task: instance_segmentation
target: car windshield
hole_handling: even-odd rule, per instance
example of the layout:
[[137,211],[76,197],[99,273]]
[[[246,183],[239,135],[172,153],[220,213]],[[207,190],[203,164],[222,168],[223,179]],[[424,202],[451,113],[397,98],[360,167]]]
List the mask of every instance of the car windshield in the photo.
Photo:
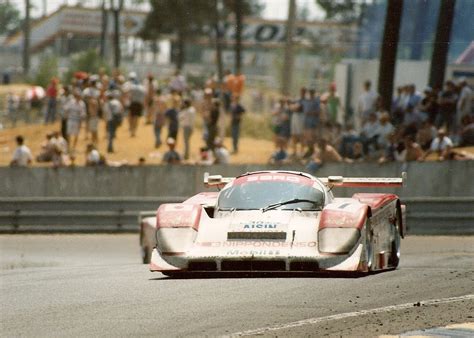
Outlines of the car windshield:
[[[230,209],[228,210],[237,209],[244,210],[265,208],[273,204],[285,202],[296,199],[307,201],[285,204],[278,207],[278,209],[289,210],[293,210],[298,208],[302,210],[317,210],[322,208],[324,204],[324,193],[315,187],[299,183],[279,181],[258,181],[256,182],[247,182],[229,187],[220,193],[218,201],[218,208],[222,210]],[[315,203],[309,202],[314,200]]]

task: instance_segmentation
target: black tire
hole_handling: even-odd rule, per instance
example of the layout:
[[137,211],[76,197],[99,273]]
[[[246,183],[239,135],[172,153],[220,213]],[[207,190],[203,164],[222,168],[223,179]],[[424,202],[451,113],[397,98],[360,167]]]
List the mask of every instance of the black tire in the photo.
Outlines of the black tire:
[[149,264],[151,259],[151,251],[147,246],[141,247],[142,263],[145,264]]
[[372,235],[372,231],[370,225],[367,220],[366,225],[366,236],[365,251],[366,255],[367,271],[369,273],[374,270],[373,269],[373,257],[374,255],[373,250]]
[[401,239],[400,230],[398,226],[395,224],[398,224],[398,219],[394,222],[397,223],[392,225],[393,237],[391,244],[390,264],[394,269],[398,267],[400,260],[400,247]]

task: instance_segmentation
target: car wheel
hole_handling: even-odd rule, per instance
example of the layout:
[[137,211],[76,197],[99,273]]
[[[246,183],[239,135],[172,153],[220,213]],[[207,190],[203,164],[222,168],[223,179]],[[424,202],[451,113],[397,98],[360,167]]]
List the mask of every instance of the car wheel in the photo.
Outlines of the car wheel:
[[370,226],[368,222],[366,224],[366,235],[365,252],[367,268],[367,272],[373,271],[373,244],[372,231]]
[[149,264],[150,262],[151,256],[151,252],[147,246],[142,246],[141,249],[142,263],[145,264]]
[[393,238],[391,244],[390,264],[393,268],[397,268],[399,264],[400,258],[400,247],[401,239],[400,232],[398,226],[394,224],[393,226],[392,224]]

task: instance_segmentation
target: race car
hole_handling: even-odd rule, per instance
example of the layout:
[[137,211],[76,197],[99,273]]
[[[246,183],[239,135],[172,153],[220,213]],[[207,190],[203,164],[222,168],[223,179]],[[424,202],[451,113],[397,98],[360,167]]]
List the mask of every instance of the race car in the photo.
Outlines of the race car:
[[162,204],[154,217],[143,218],[141,224],[141,238],[144,262],[150,259],[150,270],[170,276],[182,276],[195,272],[211,273],[216,272],[325,272],[338,271],[366,273],[397,268],[400,258],[400,242],[406,232],[404,207],[397,195],[380,193],[356,193],[350,198],[336,198],[333,194],[333,187],[399,187],[404,185],[406,174],[399,178],[348,178],[337,176],[318,178],[306,173],[289,171],[260,171],[247,173],[237,177],[205,176],[204,181],[205,186],[219,188],[219,192],[202,192],[181,203]]

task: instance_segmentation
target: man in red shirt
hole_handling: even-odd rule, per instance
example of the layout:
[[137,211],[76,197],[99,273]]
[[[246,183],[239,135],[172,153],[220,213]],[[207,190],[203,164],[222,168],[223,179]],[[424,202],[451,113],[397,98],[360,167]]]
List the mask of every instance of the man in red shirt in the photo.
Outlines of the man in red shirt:
[[47,106],[45,120],[45,124],[51,123],[55,122],[57,106],[57,99],[58,91],[57,86],[58,82],[57,78],[53,77],[50,82],[50,83],[47,88],[46,92],[47,100]]

